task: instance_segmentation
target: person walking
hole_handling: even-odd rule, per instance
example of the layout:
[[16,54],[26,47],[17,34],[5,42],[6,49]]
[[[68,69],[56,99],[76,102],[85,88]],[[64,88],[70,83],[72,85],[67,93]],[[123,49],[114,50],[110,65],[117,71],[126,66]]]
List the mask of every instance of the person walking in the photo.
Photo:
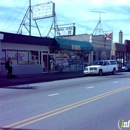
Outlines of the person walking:
[[11,59],[12,58],[8,58],[8,59],[5,64],[5,67],[7,71],[7,78],[11,78],[12,76],[13,65]]

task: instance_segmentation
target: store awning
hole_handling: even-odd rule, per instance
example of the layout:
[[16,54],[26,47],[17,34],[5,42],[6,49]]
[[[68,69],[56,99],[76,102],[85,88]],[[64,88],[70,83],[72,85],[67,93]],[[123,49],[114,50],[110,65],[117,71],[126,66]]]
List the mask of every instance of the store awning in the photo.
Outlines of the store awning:
[[54,46],[58,49],[62,49],[77,50],[92,51],[94,50],[94,48],[90,42],[79,41],[67,39],[59,38],[55,38],[56,42],[56,46]]

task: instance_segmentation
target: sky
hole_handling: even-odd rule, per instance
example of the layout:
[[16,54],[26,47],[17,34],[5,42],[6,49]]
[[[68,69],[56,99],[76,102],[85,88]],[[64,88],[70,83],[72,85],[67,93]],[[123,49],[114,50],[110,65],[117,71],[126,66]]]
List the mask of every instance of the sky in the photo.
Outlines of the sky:
[[[55,4],[56,20],[57,25],[72,25],[72,23],[75,23],[76,29],[76,35],[81,34],[92,34],[94,31],[99,21],[100,18],[101,22],[101,30],[104,32],[113,32],[113,42],[119,42],[119,32],[122,31],[123,33],[123,42],[126,40],[130,40],[130,30],[129,32],[130,24],[130,0],[52,0]],[[29,6],[29,0],[2,0],[0,3],[0,31],[13,33],[17,33],[18,30],[27,10]],[[37,20],[37,24],[40,30],[42,36],[47,36],[53,22],[53,18],[45,18],[47,19],[43,19]],[[33,6],[38,4],[42,4],[48,2],[50,2],[46,0],[31,0],[31,5]],[[39,35],[38,31],[35,26],[35,23],[32,19],[32,35],[36,36],[40,36]],[[27,35],[27,32],[25,28],[23,26],[22,33]]]

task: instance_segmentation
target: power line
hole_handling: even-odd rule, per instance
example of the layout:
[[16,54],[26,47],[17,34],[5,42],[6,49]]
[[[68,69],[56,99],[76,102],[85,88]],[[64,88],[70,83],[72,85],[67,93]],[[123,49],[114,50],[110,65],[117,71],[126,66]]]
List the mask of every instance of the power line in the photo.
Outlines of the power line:
[[5,31],[11,26],[21,13],[28,3],[27,1],[26,3],[18,14],[14,19],[5,30]]
[[52,24],[47,26],[45,27],[47,27],[45,31],[44,31],[42,35],[46,34],[44,33],[48,31],[46,30],[49,30],[51,28]]
[[58,13],[56,14],[58,14],[64,18],[68,20],[73,23],[75,23],[73,21],[69,19]]
[[17,5],[10,16],[7,20],[2,29],[2,31],[7,24],[13,15],[17,8],[21,2],[21,0],[19,0],[19,1]]

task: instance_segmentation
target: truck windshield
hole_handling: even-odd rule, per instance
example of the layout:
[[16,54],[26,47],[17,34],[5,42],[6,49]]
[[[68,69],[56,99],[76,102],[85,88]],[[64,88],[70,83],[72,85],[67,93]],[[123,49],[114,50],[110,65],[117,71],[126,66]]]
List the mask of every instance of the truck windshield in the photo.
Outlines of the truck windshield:
[[103,61],[95,61],[90,65],[103,65]]

